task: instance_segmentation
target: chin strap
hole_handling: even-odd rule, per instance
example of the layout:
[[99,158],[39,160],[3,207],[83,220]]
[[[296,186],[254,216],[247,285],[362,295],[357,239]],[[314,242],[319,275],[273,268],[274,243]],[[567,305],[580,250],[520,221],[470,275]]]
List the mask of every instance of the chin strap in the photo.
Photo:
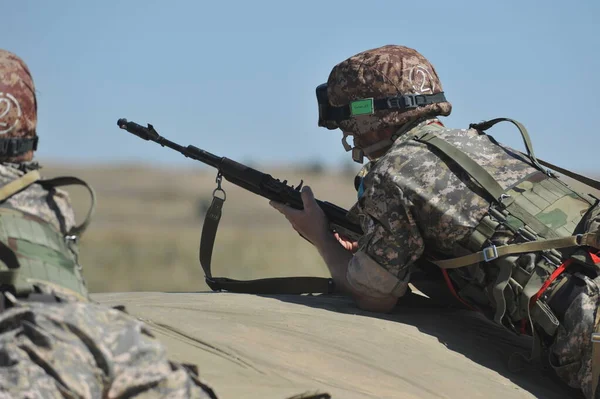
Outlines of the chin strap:
[[394,142],[400,135],[395,134],[389,139],[383,140],[373,144],[365,148],[358,147],[356,145],[353,147],[346,141],[349,134],[345,133],[342,139],[342,143],[346,152],[352,151],[352,160],[360,164],[364,164],[364,157],[376,152],[384,148],[391,146]]
[[355,145],[354,147],[350,145],[347,141],[347,136],[348,138],[349,134],[343,131],[342,144],[346,152],[352,151],[352,157],[353,161],[358,162],[356,163],[363,164],[364,162],[364,154],[365,156],[364,150],[359,147]]
[[[353,148],[347,141],[347,137],[351,135],[343,131],[342,144],[346,152],[352,151],[352,160],[360,164],[364,164],[364,157],[370,155],[387,147],[390,147],[397,139],[399,137],[410,130],[430,119],[421,119],[410,123],[406,123],[399,128],[389,139],[382,140],[364,148],[358,147],[355,142]],[[442,124],[437,118],[433,118],[427,125],[434,123]]]

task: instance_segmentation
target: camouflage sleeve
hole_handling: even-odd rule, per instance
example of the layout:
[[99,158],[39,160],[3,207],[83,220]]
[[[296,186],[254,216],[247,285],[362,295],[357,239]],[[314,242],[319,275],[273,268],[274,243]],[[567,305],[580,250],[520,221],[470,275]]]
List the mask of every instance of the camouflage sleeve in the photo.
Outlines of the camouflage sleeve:
[[203,384],[192,369],[168,360],[165,349],[153,335],[145,324],[121,311],[96,304],[83,302],[63,303],[17,302],[16,306],[0,313],[0,398],[3,393],[11,397],[50,398],[120,398],[129,397],[160,398],[215,398],[213,391]]
[[364,190],[358,204],[362,228],[365,233],[359,240],[359,247],[348,267],[347,277],[349,284],[364,294],[377,297],[392,295],[399,297],[405,293],[410,275],[410,267],[423,253],[424,243],[411,212],[411,203],[403,194],[402,190],[390,179],[380,175],[369,175],[364,184]]

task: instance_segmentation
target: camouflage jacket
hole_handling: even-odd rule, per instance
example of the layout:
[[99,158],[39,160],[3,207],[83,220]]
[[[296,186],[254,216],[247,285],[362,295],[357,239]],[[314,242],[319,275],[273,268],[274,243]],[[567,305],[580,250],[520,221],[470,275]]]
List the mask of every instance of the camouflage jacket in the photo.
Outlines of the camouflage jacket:
[[[458,166],[437,150],[413,139],[425,130],[425,126],[439,121],[434,119],[424,122],[398,138],[384,156],[365,166],[358,176],[358,201],[350,212],[350,216],[358,219],[365,233],[359,241],[359,247],[348,266],[347,279],[354,288],[369,296],[404,295],[417,260],[425,256],[454,258],[472,252],[468,248],[470,235],[486,214],[490,204],[484,191]],[[587,399],[593,397],[591,334],[596,328],[600,298],[600,277],[592,278],[574,271],[573,286],[564,302],[554,304],[561,310],[556,315],[561,322],[551,340],[549,361],[559,377],[571,387],[581,389]],[[534,168],[515,151],[494,141],[492,137],[471,129],[454,130],[438,126],[434,133],[465,153],[485,169],[504,189],[521,187],[540,178],[541,172]],[[499,269],[494,261],[483,267],[479,264],[448,270],[451,279],[463,287],[459,294],[475,303],[487,316],[495,305],[490,294]],[[600,206],[589,208],[592,212],[583,218],[567,214],[564,209],[556,207],[548,190],[548,197],[532,199],[529,209],[542,211],[536,214],[561,235],[569,235],[581,228],[585,231],[596,231],[600,225]],[[512,242],[513,236],[508,230],[500,228],[491,237],[492,244],[501,245]],[[530,253],[519,256],[517,264],[526,271],[540,260],[539,254]],[[517,303],[512,290],[506,290],[505,299]],[[579,220],[586,221],[583,227],[579,224]],[[563,274],[562,281],[570,281]]]
[[[422,143],[411,139],[427,125],[434,123],[441,124],[436,118],[423,122],[398,138],[384,156],[366,165],[359,174],[362,180],[358,188],[359,200],[350,211],[350,215],[358,219],[365,233],[359,241],[359,248],[349,266],[347,275],[350,284],[364,293],[373,296],[393,295],[401,296],[406,289],[414,264],[425,252],[429,254],[436,253],[449,257],[465,255],[465,241],[489,208],[489,203],[480,187],[467,175],[444,156]],[[449,129],[441,127],[436,134],[466,153],[482,166],[505,188],[513,185],[537,171],[508,147],[500,146],[488,135],[483,135],[473,129]],[[500,245],[507,239],[498,233],[493,239]],[[473,273],[472,268],[465,268],[467,273]]]

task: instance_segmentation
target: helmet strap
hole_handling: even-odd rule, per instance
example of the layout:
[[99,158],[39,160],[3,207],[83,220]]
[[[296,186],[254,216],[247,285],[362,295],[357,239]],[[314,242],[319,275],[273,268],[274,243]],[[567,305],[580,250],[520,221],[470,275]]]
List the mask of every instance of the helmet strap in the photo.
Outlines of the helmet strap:
[[343,136],[341,140],[344,148],[346,152],[348,152],[352,150],[353,148],[347,141],[348,133],[344,132],[343,131]]
[[343,136],[341,140],[344,148],[346,152],[352,152],[352,160],[358,163],[363,164],[364,160],[364,152],[361,148],[356,146],[357,145],[352,146],[347,142],[347,138],[349,134],[345,132],[343,132]]
[[414,120],[404,124],[392,135],[387,139],[382,140],[363,148],[358,146],[351,147],[346,141],[348,134],[344,133],[342,140],[342,142],[346,151],[352,151],[352,159],[356,162],[362,164],[364,161],[364,156],[368,157],[372,154],[392,145],[397,139],[399,137],[416,126],[425,121],[432,118],[425,117]]
[[354,147],[352,150],[352,157],[353,161],[359,163],[359,164],[363,164],[364,160],[364,151],[361,149],[357,147]]

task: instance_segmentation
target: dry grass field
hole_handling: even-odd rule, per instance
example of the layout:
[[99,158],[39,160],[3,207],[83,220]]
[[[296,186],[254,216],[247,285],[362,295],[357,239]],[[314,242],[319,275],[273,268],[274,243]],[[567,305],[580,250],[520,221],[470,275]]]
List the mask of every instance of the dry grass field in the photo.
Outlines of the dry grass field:
[[[161,169],[144,166],[78,166],[73,169],[55,164],[47,164],[42,171],[45,177],[74,174],[90,183],[96,191],[97,203],[94,220],[81,240],[81,259],[91,292],[138,291],[190,291],[207,290],[198,256],[200,235],[205,211],[210,203],[215,185],[215,170],[210,168]],[[277,276],[328,276],[328,272],[316,251],[291,228],[285,218],[268,204],[267,200],[246,191],[224,180],[223,187],[227,196],[213,254],[213,276],[247,279]],[[316,173],[306,170],[260,168],[265,172],[295,185],[302,179],[311,186],[319,199],[330,201],[346,208],[351,207],[356,196],[353,186],[353,173]],[[89,201],[86,190],[78,187],[68,188],[80,221],[84,217]]]
[[[45,177],[73,174],[86,180],[94,187],[97,195],[97,206],[94,220],[82,240],[81,259],[91,292],[150,291],[195,291],[208,290],[198,258],[199,242],[204,213],[210,202],[215,183],[215,169],[192,166],[178,169],[154,168],[146,166],[110,166],[102,165],[69,167],[47,163],[42,171]],[[223,186],[227,194],[213,256],[213,275],[241,279],[281,276],[329,276],[328,271],[315,250],[295,233],[283,216],[269,206],[266,200],[225,181]],[[310,168],[276,168],[260,167],[263,171],[295,185],[302,179],[313,188],[317,198],[332,202],[345,208],[351,207],[356,197],[353,185],[353,168],[344,172],[316,173]],[[85,214],[89,203],[86,191],[78,187],[68,189],[80,220]]]

